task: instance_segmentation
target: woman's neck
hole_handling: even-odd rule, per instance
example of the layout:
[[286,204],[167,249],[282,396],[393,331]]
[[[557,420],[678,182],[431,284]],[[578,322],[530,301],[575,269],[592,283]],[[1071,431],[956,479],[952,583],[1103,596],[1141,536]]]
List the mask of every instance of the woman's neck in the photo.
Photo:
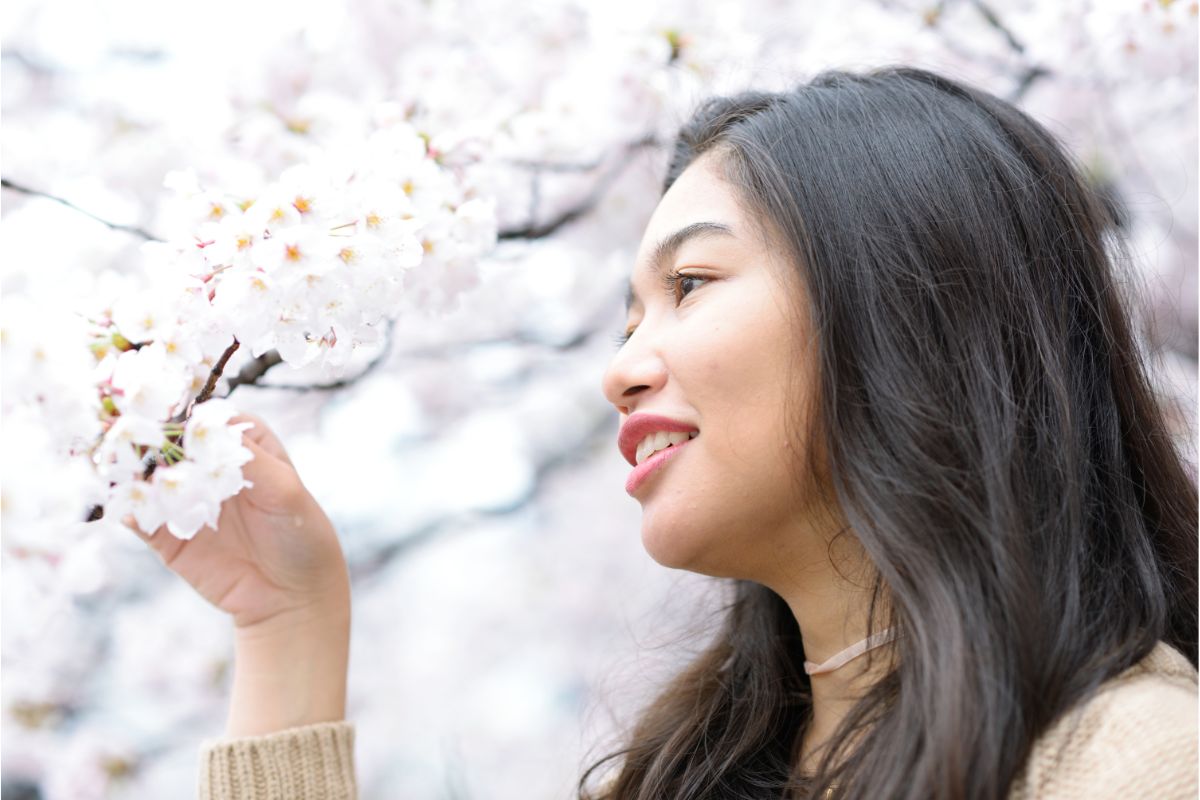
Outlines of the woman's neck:
[[886,673],[883,660],[863,656],[850,661],[840,668],[826,673],[809,675],[812,694],[812,713],[802,735],[797,756],[801,771],[805,773],[813,773],[824,752],[824,747],[831,742],[833,735],[852,708]]
[[[798,623],[807,662],[820,665],[881,631],[868,629],[872,589],[865,569],[849,569],[848,563],[866,564],[860,554],[843,552],[836,568],[828,559],[822,559],[820,568],[810,566],[790,585],[771,586],[787,603]],[[812,700],[811,717],[802,737],[798,758],[801,772],[812,772],[821,756],[822,749],[850,710],[887,672],[889,659],[877,657],[883,646],[877,639],[867,643],[862,653],[829,670],[809,675]],[[880,619],[886,619],[886,609],[877,607]],[[842,545],[856,546],[856,541]]]

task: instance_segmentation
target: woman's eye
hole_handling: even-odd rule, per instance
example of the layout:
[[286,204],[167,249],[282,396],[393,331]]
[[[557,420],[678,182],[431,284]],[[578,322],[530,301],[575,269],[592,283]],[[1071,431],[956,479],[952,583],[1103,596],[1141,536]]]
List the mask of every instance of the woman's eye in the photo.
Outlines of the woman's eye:
[[[663,283],[667,292],[674,297],[677,306],[695,287],[694,282],[699,281],[703,282],[709,279],[699,276],[682,274],[676,271],[671,271],[663,275]],[[614,335],[613,340],[615,347],[619,350],[629,340],[636,329],[636,327],[625,332]]]
[[707,280],[700,276],[682,274],[676,271],[667,272],[663,277],[664,283],[666,290],[675,297],[677,305],[690,293],[687,288],[696,288],[692,282]]

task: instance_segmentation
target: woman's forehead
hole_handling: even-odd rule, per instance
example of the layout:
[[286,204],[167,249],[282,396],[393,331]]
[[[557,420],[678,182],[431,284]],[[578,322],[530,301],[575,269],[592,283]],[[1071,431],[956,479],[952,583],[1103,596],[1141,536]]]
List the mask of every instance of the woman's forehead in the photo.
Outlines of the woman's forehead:
[[717,221],[738,230],[743,215],[734,186],[727,181],[714,157],[706,155],[699,158],[683,171],[660,200],[648,223],[642,243],[643,250],[653,247],[674,231],[696,222],[708,220]]

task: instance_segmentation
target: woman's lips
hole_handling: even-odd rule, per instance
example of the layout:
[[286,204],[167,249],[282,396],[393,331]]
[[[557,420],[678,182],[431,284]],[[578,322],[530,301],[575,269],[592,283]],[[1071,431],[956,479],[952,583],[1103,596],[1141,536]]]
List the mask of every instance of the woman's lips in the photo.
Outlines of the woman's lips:
[[682,432],[690,434],[700,432],[696,426],[664,416],[642,412],[638,412],[630,416],[621,427],[618,437],[618,446],[625,460],[632,466],[636,466],[636,451],[639,443],[649,435],[661,432]]
[[625,487],[628,494],[633,495],[637,488],[651,475],[665,465],[667,461],[675,456],[695,439],[693,438],[658,451],[634,468],[627,479]]

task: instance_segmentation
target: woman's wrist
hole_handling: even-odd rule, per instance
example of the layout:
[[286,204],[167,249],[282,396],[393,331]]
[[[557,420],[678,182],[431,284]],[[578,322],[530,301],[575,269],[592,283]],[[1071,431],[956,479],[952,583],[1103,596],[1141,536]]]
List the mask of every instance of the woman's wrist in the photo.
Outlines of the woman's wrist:
[[236,629],[234,679],[226,735],[231,737],[261,735],[303,725],[344,719],[350,632],[350,606],[348,592],[344,601],[340,598],[289,614],[283,614],[261,623]]

